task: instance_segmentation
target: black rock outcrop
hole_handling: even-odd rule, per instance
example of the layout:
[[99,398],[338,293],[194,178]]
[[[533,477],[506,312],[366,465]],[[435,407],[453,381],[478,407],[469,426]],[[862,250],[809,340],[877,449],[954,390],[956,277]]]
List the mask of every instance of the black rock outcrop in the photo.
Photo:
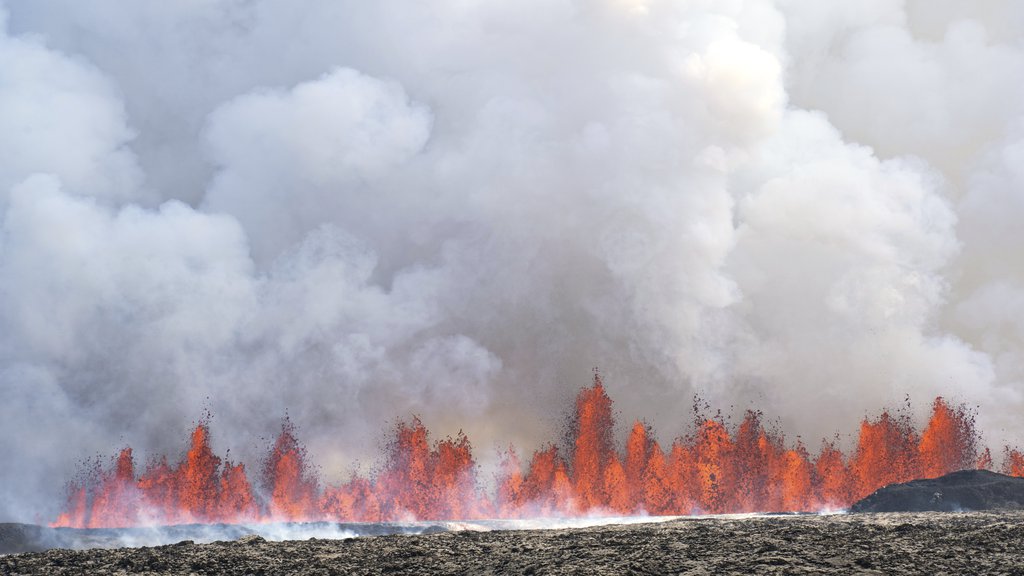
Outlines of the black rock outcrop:
[[885,486],[851,506],[850,512],[957,512],[999,510],[1024,510],[1024,478],[1012,477],[985,470],[962,470],[938,478],[915,480],[904,483]]

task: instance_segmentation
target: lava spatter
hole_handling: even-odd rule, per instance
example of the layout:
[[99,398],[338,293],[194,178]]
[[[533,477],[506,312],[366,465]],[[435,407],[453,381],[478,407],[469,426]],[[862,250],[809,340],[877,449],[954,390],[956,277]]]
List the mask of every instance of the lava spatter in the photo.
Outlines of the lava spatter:
[[[244,465],[213,454],[209,422],[197,424],[182,458],[172,465],[165,456],[155,459],[137,476],[131,447],[123,448],[107,467],[95,466],[69,485],[67,504],[52,526],[73,527],[122,527],[146,524],[207,523],[243,523],[268,521],[389,521],[641,514],[665,515],[834,509],[845,507],[882,486],[919,477],[936,477],[963,468],[992,466],[991,452],[980,446],[972,412],[937,397],[927,424],[919,432],[905,413],[884,411],[862,421],[854,450],[848,456],[839,449],[837,441],[823,441],[815,456],[800,441],[788,442],[782,432],[765,429],[760,411],[748,411],[738,426],[730,427],[721,416],[699,417],[692,432],[663,449],[649,424],[635,421],[620,452],[616,447],[613,403],[597,373],[591,385],[579,391],[567,425],[566,451],[552,443],[535,450],[524,467],[513,445],[502,455],[492,491],[482,485],[470,438],[463,433],[435,441],[418,417],[394,427],[379,469],[369,477],[356,474],[339,485],[324,485],[311,466],[294,424],[287,418],[262,464],[259,489],[255,490]],[[1024,455],[1007,448],[1002,470],[1024,477]]]

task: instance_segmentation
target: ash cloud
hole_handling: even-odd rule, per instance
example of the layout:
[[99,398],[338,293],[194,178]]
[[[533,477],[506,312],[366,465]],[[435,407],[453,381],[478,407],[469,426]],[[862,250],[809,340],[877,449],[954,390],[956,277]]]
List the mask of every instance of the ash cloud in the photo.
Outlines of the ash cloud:
[[804,0],[705,2],[642,0],[406,3],[239,1],[148,3],[7,0],[0,3],[0,429],[0,520],[48,520],[78,459],[131,443],[141,455],[181,450],[189,424],[210,408],[215,448],[252,463],[287,410],[327,479],[342,477],[355,460],[369,462],[389,422],[416,412],[439,435],[466,429],[485,463],[495,445],[513,441],[524,451],[559,435],[560,411],[597,364],[624,420],[646,416],[667,439],[684,431],[694,391],[720,406],[757,406],[806,440],[852,430],[864,414],[910,395],[923,407],[939,393],[976,405],[990,444],[1023,439],[1017,420],[1024,396],[1024,264],[1020,258],[1024,143],[1024,9],[1010,0],[971,3],[885,0],[841,5]]

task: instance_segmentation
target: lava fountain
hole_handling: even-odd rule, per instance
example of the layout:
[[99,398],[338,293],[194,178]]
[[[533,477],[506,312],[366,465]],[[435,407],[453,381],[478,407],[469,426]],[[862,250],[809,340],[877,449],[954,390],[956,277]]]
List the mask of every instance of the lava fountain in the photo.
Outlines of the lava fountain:
[[[645,514],[660,515],[842,509],[884,485],[924,477],[934,477],[965,468],[992,468],[991,452],[981,447],[972,414],[964,407],[936,397],[927,425],[919,432],[905,412],[885,412],[862,421],[855,450],[845,455],[833,441],[823,440],[815,456],[799,441],[788,444],[783,433],[765,428],[760,411],[747,411],[738,426],[729,427],[722,417],[698,416],[691,433],[662,448],[647,423],[634,422],[622,451],[614,445],[613,403],[597,373],[592,384],[579,392],[569,421],[566,453],[553,442],[535,450],[525,467],[513,445],[502,456],[493,490],[484,489],[469,438],[464,433],[432,442],[426,426],[417,418],[396,425],[378,471],[370,476],[355,475],[340,485],[324,485],[312,470],[293,424],[287,419],[262,465],[256,486],[244,465],[215,455],[211,449],[209,420],[195,426],[185,455],[173,464],[164,456],[137,472],[131,447],[124,447],[106,467],[93,463],[68,485],[68,502],[52,527],[111,528],[153,525],[297,521],[378,522],[409,520],[457,520]],[[1003,472],[1024,477],[1024,455],[1007,447]]]

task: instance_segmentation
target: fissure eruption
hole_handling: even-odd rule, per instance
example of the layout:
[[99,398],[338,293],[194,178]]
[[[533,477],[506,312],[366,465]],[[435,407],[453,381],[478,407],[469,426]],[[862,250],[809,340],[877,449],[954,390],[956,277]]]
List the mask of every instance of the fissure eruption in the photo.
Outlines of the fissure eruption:
[[[738,426],[729,426],[722,416],[707,417],[695,406],[696,421],[690,433],[662,448],[649,425],[639,420],[633,424],[622,451],[615,446],[613,403],[596,373],[592,384],[579,392],[568,425],[564,449],[553,443],[536,449],[525,468],[514,446],[503,453],[492,491],[485,487],[468,437],[464,433],[431,442],[428,430],[418,418],[396,425],[379,469],[368,477],[355,474],[345,483],[325,486],[318,478],[290,420],[286,418],[254,485],[244,464],[216,456],[211,449],[209,420],[196,425],[186,454],[172,465],[165,456],[152,461],[138,474],[131,447],[124,447],[106,468],[95,463],[69,485],[67,506],[52,526],[90,528],[189,523],[243,523],[267,521],[357,521],[438,520],[593,515],[727,513],[767,511],[807,511],[844,508],[882,486],[921,477],[934,477],[965,468],[992,468],[991,452],[981,446],[970,410],[936,397],[928,423],[918,432],[905,411],[887,411],[862,421],[854,450],[845,455],[834,440],[823,440],[815,456],[800,440],[789,443],[782,432],[766,427],[758,411],[747,411]],[[1024,455],[1007,447],[1003,472],[1024,477]]]

